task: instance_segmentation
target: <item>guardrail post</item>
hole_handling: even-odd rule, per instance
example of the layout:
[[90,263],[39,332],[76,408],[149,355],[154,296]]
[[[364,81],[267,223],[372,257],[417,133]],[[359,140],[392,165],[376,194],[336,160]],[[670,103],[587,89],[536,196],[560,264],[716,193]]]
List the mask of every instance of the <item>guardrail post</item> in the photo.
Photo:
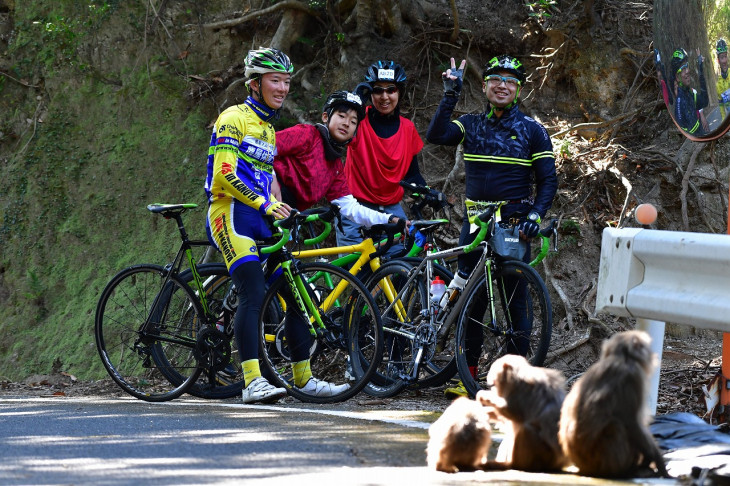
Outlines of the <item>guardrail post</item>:
[[656,356],[656,367],[651,375],[647,390],[648,398],[647,402],[649,411],[651,415],[655,416],[657,408],[661,364],[662,358],[665,327],[665,322],[641,318],[637,318],[636,323],[636,329],[644,331],[648,333],[651,339],[651,350]]

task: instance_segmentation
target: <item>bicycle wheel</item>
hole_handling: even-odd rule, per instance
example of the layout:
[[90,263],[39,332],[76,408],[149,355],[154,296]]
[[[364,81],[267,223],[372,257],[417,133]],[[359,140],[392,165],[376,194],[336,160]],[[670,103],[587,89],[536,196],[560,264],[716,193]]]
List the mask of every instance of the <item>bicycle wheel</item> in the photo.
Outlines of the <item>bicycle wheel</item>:
[[[382,362],[365,390],[371,396],[392,397],[408,385],[424,387],[443,383],[456,373],[455,356],[453,352],[453,339],[447,339],[448,347],[438,350],[436,338],[439,327],[428,319],[428,288],[422,275],[408,282],[408,277],[413,268],[403,261],[395,260],[383,265],[373,276],[367,285],[371,291],[381,312],[384,334],[384,353]],[[450,281],[451,274],[443,269],[434,269],[434,273]],[[398,294],[402,295],[392,307],[393,297]],[[391,293],[385,291],[388,287],[392,288]]]
[[142,264],[130,267],[118,273],[106,286],[97,305],[95,320],[95,338],[98,351],[105,367],[112,378],[126,392],[139,399],[153,402],[166,401],[179,397],[198,377],[201,372],[193,353],[199,328],[202,323],[203,312],[195,294],[186,284],[173,277],[168,281],[165,292],[169,297],[157,299],[166,277],[166,271],[162,266]]
[[550,300],[546,286],[535,270],[524,262],[511,260],[503,262],[496,261],[492,270],[491,285],[487,285],[486,276],[481,276],[479,282],[469,293],[460,314],[456,332],[456,356],[459,375],[467,391],[473,398],[478,390],[486,388],[486,378],[489,368],[496,359],[506,354],[522,354],[534,366],[541,366],[549,348],[552,330],[552,312]]
[[[277,384],[286,388],[290,394],[301,401],[317,403],[332,403],[346,400],[360,392],[367,383],[378,365],[382,356],[382,323],[371,295],[360,281],[344,270],[326,263],[300,263],[301,277],[308,288],[310,297],[319,310],[325,325],[325,329],[317,329],[309,350],[312,376],[335,385],[350,384],[346,390],[330,396],[320,396],[308,393],[295,386],[291,358],[285,332],[285,295],[288,291],[288,283],[283,275],[274,281],[265,296],[260,317],[261,363],[262,373]],[[344,291],[333,302],[338,285],[344,287]]]
[[[204,344],[197,351],[202,354],[199,361],[202,371],[198,379],[187,391],[190,395],[207,399],[225,399],[239,396],[244,386],[244,378],[233,329],[233,320],[237,306],[235,289],[225,264],[221,263],[197,264],[197,270],[203,282],[205,297],[210,314],[215,318],[218,333],[211,330],[207,339],[203,340]],[[179,274],[179,278],[190,285],[192,281],[192,273],[189,269]]]
[[[416,385],[420,387],[430,387],[441,386],[457,374],[457,370],[455,348],[455,334],[456,326],[453,322],[450,328],[445,333],[441,343],[437,343],[436,347],[437,351],[431,358],[425,362]],[[432,269],[434,276],[439,276],[448,285],[452,280],[454,275],[451,270],[440,264],[433,263]],[[418,257],[405,257],[399,260],[404,261],[415,267],[421,262],[422,258]],[[424,276],[420,279],[425,283]]]

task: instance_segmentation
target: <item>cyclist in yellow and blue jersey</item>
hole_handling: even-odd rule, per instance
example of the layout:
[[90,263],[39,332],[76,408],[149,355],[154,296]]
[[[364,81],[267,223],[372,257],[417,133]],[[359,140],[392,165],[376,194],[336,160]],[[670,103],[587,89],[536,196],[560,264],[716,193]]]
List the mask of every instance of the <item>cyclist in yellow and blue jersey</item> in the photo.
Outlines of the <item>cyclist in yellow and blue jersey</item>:
[[[288,56],[278,49],[265,48],[249,51],[245,61],[246,86],[250,94],[243,103],[229,108],[222,112],[215,123],[209,150],[205,191],[209,201],[206,229],[211,242],[221,251],[232,279],[237,288],[239,305],[234,318],[234,333],[243,368],[245,387],[241,395],[244,403],[273,402],[286,395],[286,389],[271,385],[261,374],[258,358],[258,319],[265,292],[265,277],[260,256],[255,241],[271,237],[270,218],[281,219],[287,217],[291,209],[287,204],[277,201],[271,192],[275,146],[275,131],[271,122],[277,117],[289,90],[293,66]],[[295,364],[295,377],[302,388],[307,386],[330,390],[321,383],[313,383],[309,363],[309,341],[311,337],[302,319],[287,315],[286,328],[287,338],[292,356],[299,358]]]
[[724,39],[719,39],[716,45],[716,51],[718,62],[720,69],[720,73],[717,79],[716,88],[718,94],[722,120],[730,113],[730,79],[728,67],[728,59],[727,44]]
[[[444,145],[463,145],[466,174],[466,198],[478,201],[508,201],[501,209],[502,220],[512,220],[519,225],[521,236],[531,238],[537,236],[540,222],[552,204],[558,185],[551,139],[543,126],[520,111],[518,107],[520,89],[526,80],[525,69],[519,60],[506,54],[491,59],[484,68],[482,86],[489,103],[487,112],[476,114],[465,114],[454,120],[450,120],[461,90],[465,60],[457,70],[453,57],[450,69],[443,73],[444,95],[425,136],[429,142]],[[467,326],[467,360],[474,374],[480,348],[469,343],[481,343],[482,325]],[[450,285],[461,285],[474,267],[480,255],[471,252],[459,257],[457,274]],[[471,244],[477,234],[465,215],[459,245]],[[524,293],[524,299],[514,299],[510,309],[513,315],[526,314],[527,300],[525,289],[517,287],[516,292]],[[515,339],[515,348],[507,351],[524,355],[529,344],[526,339]],[[447,390],[447,394],[467,395],[462,385]],[[518,326],[529,326],[528,319],[513,322],[516,331],[529,331]],[[475,309],[474,321],[481,320],[483,313]],[[530,262],[529,249],[523,259]]]

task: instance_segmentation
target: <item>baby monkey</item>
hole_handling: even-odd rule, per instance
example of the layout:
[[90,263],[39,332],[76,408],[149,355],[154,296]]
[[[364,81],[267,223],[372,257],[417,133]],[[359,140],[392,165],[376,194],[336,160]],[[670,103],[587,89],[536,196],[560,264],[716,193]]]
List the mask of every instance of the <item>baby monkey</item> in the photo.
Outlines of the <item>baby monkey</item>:
[[568,464],[558,442],[558,428],[561,406],[565,396],[565,380],[561,371],[531,366],[524,357],[517,355],[506,355],[495,361],[488,372],[487,382],[493,386],[488,390],[482,390],[477,393],[476,400],[489,409],[491,417],[507,425],[506,436],[498,450],[496,460],[486,464],[484,469],[517,469],[527,471],[558,471]]
[[647,385],[656,359],[650,348],[650,337],[643,331],[626,331],[614,335],[603,343],[600,357],[574,385],[564,401],[561,413],[559,439],[566,456],[579,470],[582,475],[610,478],[628,477],[635,473],[640,466],[649,466],[653,462],[660,475],[668,477],[662,455],[648,428],[649,416],[646,406]]
[[452,473],[459,471],[473,471],[481,468],[487,460],[487,455],[491,442],[491,432],[486,409],[478,403],[465,397],[460,397],[450,404],[439,419],[432,424],[429,429],[429,439],[427,447],[427,461],[428,467],[440,471]]

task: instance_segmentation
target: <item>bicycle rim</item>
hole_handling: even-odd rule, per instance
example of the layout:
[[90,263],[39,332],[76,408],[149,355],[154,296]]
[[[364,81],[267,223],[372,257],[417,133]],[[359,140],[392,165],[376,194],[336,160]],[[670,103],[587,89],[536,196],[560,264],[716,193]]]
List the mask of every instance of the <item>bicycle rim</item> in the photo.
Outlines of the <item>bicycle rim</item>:
[[478,390],[487,388],[486,381],[487,372],[494,361],[505,354],[522,354],[534,366],[542,366],[549,347],[552,330],[552,312],[550,300],[545,284],[533,268],[519,261],[496,262],[492,275],[493,300],[491,299],[485,276],[481,276],[478,285],[471,290],[461,311],[456,332],[456,352],[458,373],[467,391],[473,398]]
[[[426,302],[422,286],[417,279],[405,286],[410,266],[404,263],[391,261],[381,266],[369,279],[367,286],[374,298],[383,322],[383,332],[384,342],[382,360],[365,389],[368,395],[379,397],[391,397],[400,392],[408,383],[413,371],[416,348],[415,337],[421,310],[425,308]],[[402,291],[401,299],[393,300]]]
[[[457,371],[455,347],[455,334],[456,326],[454,321],[442,340],[442,343],[437,343],[436,351],[430,359],[425,360],[420,371],[418,382],[415,384],[419,387],[433,387],[440,386],[456,375]],[[442,265],[434,263],[432,267],[434,275],[437,275],[448,285],[453,278],[454,274],[446,267]],[[402,260],[415,267],[423,260],[419,257],[406,257],[400,260]],[[452,312],[458,312],[458,310],[452,310]]]
[[[211,326],[220,323],[223,335],[218,335],[222,341],[215,346],[208,346],[206,350],[207,359],[200,363],[202,371],[196,382],[186,392],[199,398],[212,399],[224,399],[237,397],[244,387],[244,378],[233,329],[233,321],[236,309],[223,305],[231,290],[232,284],[227,268],[223,262],[197,265],[198,273],[203,281],[206,301],[210,312],[216,322],[210,322]],[[192,275],[189,269],[179,275],[180,279],[191,285]]]
[[[302,401],[317,403],[331,403],[346,400],[361,391],[372,375],[382,356],[382,324],[373,299],[359,280],[340,268],[324,263],[301,264],[302,275],[310,297],[320,311],[325,326],[309,344],[310,366],[313,377],[337,386],[349,385],[346,389],[328,396],[305,392],[295,385],[292,367],[292,359],[286,337],[286,305],[283,292],[289,287],[283,275],[271,285],[265,296],[259,321],[262,369],[265,376],[287,389],[289,394]],[[335,301],[329,298],[339,283],[344,281],[346,285],[344,293]]]
[[104,365],[110,375],[123,390],[139,399],[153,402],[166,401],[179,397],[196,380],[200,370],[194,357],[193,350],[197,332],[202,322],[202,311],[195,295],[187,285],[173,278],[168,281],[163,292],[166,296],[153,305],[165,279],[165,269],[156,265],[136,265],[121,271],[106,286],[98,303],[95,320],[95,336],[97,348]]

